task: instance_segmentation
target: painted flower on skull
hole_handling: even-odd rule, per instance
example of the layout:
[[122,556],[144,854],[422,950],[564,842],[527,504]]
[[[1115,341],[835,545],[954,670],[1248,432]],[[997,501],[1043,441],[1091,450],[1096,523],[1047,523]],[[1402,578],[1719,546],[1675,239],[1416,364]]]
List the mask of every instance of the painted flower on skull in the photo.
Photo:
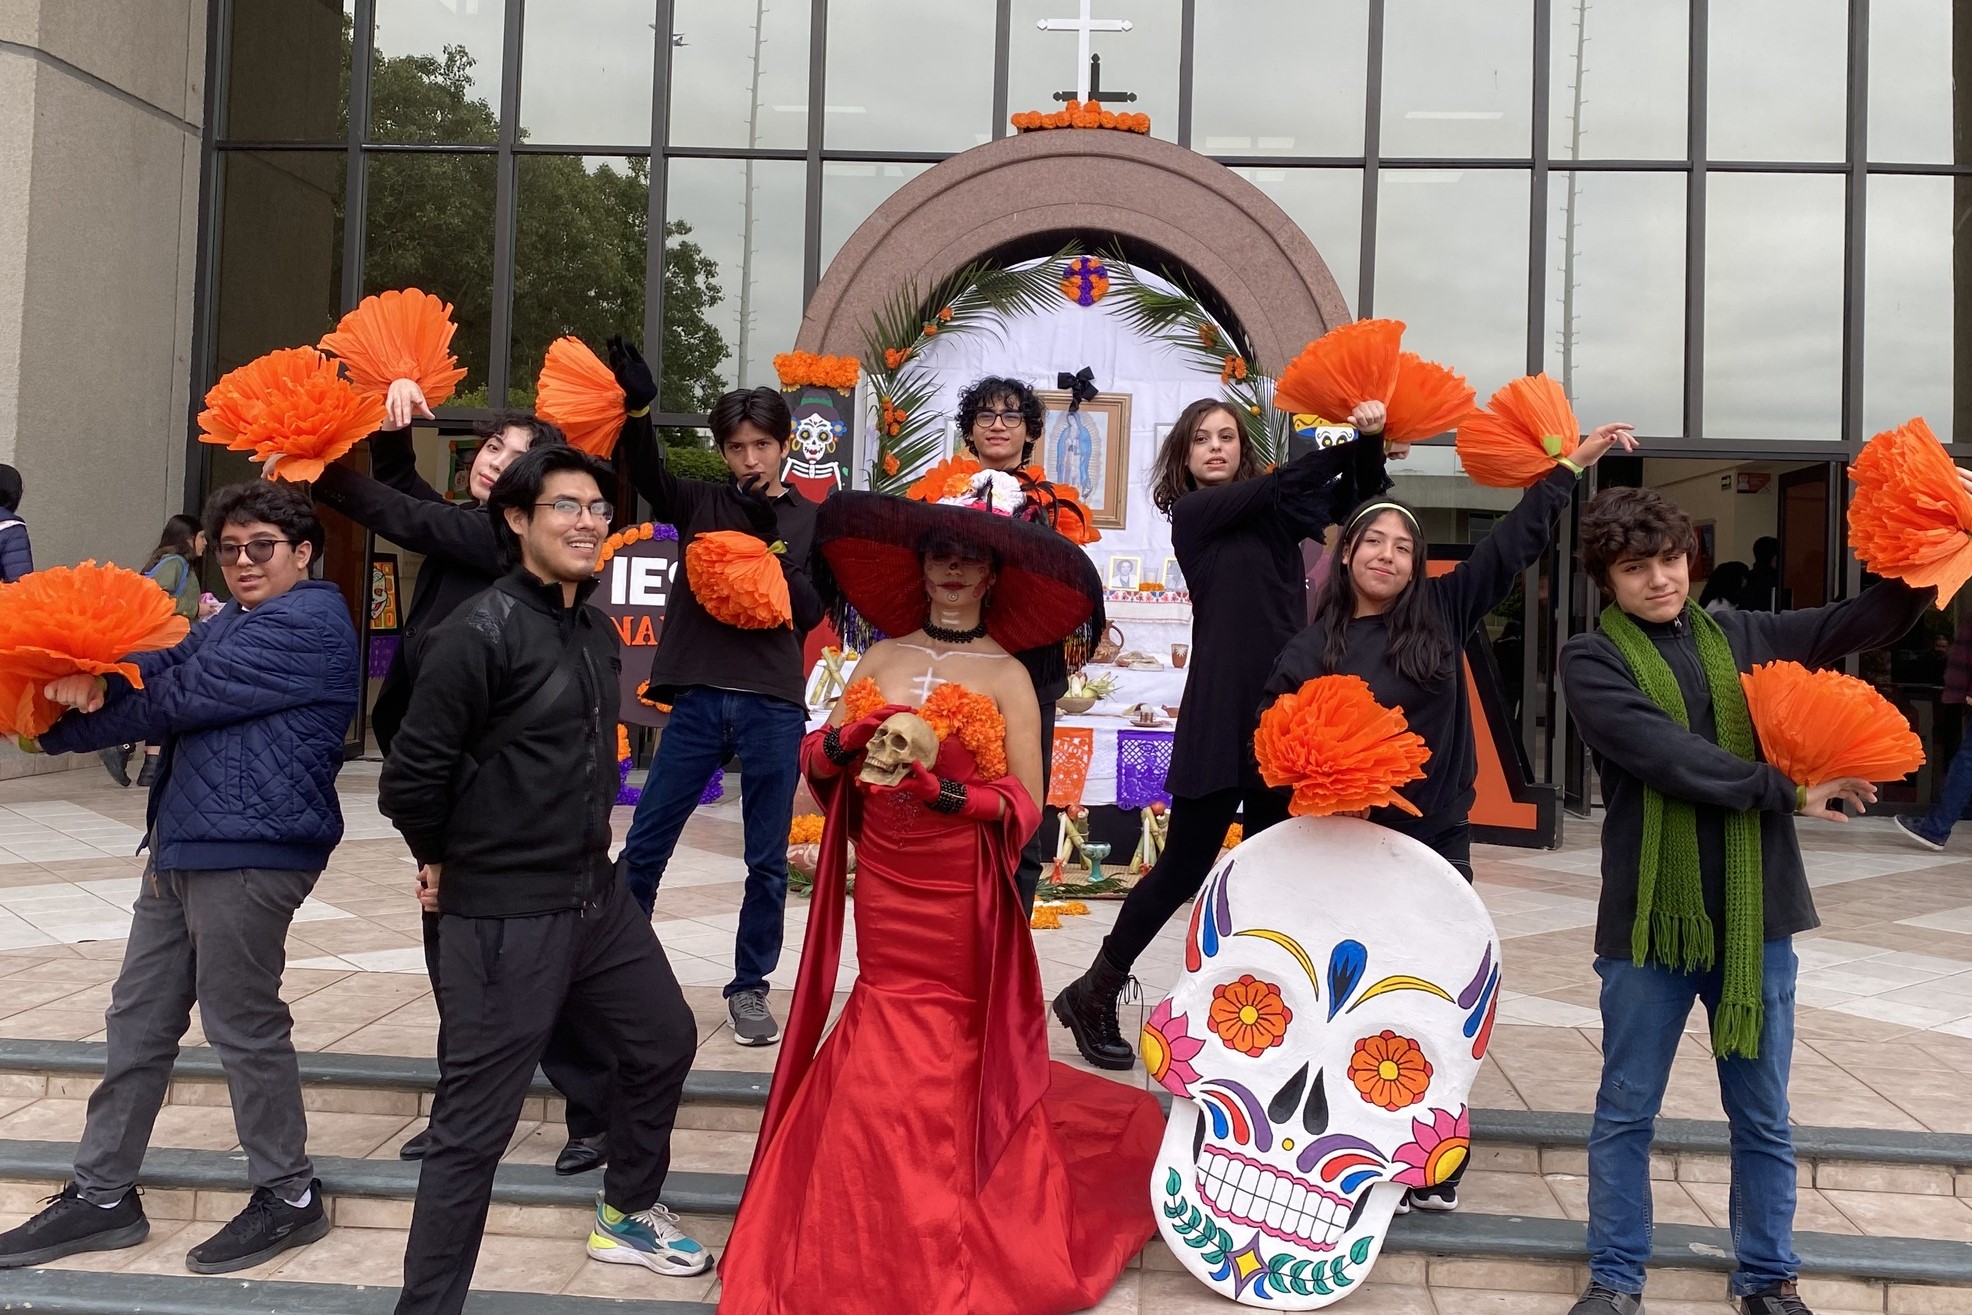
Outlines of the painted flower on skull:
[[1364,1100],[1393,1112],[1422,1100],[1434,1070],[1415,1041],[1386,1030],[1378,1034],[1359,1040],[1349,1066],[1349,1076]]
[[1398,1150],[1395,1159],[1406,1167],[1396,1175],[1394,1181],[1413,1187],[1426,1188],[1445,1182],[1465,1163],[1469,1153],[1469,1117],[1467,1109],[1462,1106],[1455,1116],[1447,1110],[1432,1110],[1430,1124],[1421,1119],[1413,1119],[1413,1141]]
[[1279,986],[1244,974],[1235,982],[1215,986],[1209,1014],[1209,1025],[1228,1047],[1251,1057],[1259,1057],[1268,1049],[1280,1044],[1293,1017],[1292,1011],[1284,1004]]
[[1174,1015],[1168,997],[1153,1010],[1141,1034],[1140,1051],[1149,1075],[1177,1096],[1190,1098],[1192,1085],[1200,1076],[1190,1062],[1205,1047],[1203,1039],[1189,1035],[1187,1015]]

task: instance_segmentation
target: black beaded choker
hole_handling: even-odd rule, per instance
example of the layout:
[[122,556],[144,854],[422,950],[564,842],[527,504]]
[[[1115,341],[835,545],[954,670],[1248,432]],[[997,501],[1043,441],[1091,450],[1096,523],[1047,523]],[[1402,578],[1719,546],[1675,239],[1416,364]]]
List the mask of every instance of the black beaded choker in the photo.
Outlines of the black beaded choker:
[[954,644],[962,644],[987,636],[987,627],[983,618],[975,627],[964,630],[947,629],[936,625],[927,620],[923,629],[928,638],[941,643]]

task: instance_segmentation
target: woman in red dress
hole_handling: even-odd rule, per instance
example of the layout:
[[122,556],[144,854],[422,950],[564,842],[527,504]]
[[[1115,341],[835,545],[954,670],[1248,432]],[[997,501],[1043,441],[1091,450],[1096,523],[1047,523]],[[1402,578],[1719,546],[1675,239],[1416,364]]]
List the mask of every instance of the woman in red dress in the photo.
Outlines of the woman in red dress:
[[[1011,653],[1062,640],[1089,616],[1100,597],[1100,582],[1084,554],[1047,528],[970,507],[843,492],[822,504],[817,537],[847,604],[890,636],[867,652],[829,727],[805,741],[803,767],[826,815],[823,848],[793,1010],[745,1196],[721,1268],[720,1315],[1062,1315],[1094,1305],[1155,1230],[1147,1188],[1164,1118],[1147,1093],[1048,1061],[1039,968],[1013,877],[1021,848],[1040,820],[1039,714],[1030,679]],[[915,709],[940,737],[934,762],[916,762],[894,787],[861,781],[870,743],[890,716]],[[855,842],[858,978],[834,1031],[820,1041],[835,995],[849,842]]]

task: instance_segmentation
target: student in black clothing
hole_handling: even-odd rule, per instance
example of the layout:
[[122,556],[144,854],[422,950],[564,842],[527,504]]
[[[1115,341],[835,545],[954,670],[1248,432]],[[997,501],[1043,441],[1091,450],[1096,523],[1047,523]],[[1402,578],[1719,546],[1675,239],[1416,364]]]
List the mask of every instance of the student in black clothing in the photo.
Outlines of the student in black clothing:
[[[408,705],[421,654],[434,629],[469,598],[481,593],[503,574],[493,523],[483,505],[501,474],[515,458],[535,448],[567,446],[560,428],[525,411],[497,411],[475,426],[482,440],[468,474],[469,502],[451,503],[425,481],[416,469],[411,422],[432,415],[416,382],[407,379],[394,382],[387,397],[385,428],[370,438],[371,473],[368,477],[342,465],[330,464],[312,486],[316,499],[384,538],[424,556],[406,609],[400,645],[386,674],[370,717],[381,751],[388,753]],[[568,1141],[555,1164],[564,1176],[595,1169],[607,1156],[605,1112],[611,1078],[609,1062],[584,1053],[571,1032],[561,1029],[544,1060],[544,1070],[565,1099]],[[428,973],[437,994],[440,957],[436,941],[437,916],[425,914],[423,936]],[[423,1130],[399,1148],[402,1158],[419,1159],[429,1142]]]
[[1367,403],[1350,418],[1359,433],[1353,441],[1311,451],[1264,474],[1236,414],[1220,399],[1201,399],[1183,411],[1157,458],[1152,500],[1171,517],[1174,551],[1190,587],[1194,612],[1191,660],[1166,784],[1174,800],[1166,845],[1157,863],[1127,896],[1113,930],[1085,974],[1054,998],[1053,1010],[1090,1064],[1107,1069],[1128,1070],[1136,1058],[1117,1025],[1116,1001],[1135,960],[1177,909],[1200,888],[1236,815],[1250,836],[1286,817],[1286,795],[1265,788],[1251,750],[1263,685],[1274,659],[1306,619],[1302,540],[1320,538],[1342,509],[1384,488],[1381,403]]
[[510,1143],[535,1070],[561,1017],[569,1019],[590,1051],[614,1055],[618,1082],[609,1109],[611,1155],[587,1249],[592,1258],[679,1276],[704,1273],[711,1259],[657,1200],[669,1168],[671,1129],[698,1038],[694,1019],[649,923],[613,873],[610,816],[617,788],[618,640],[608,620],[584,601],[595,588],[594,563],[613,510],[600,491],[613,474],[601,461],[570,448],[549,447],[526,454],[507,468],[487,503],[506,556],[518,565],[433,634],[379,786],[379,808],[399,828],[419,865],[420,903],[440,917],[440,1076],[407,1246],[399,1315],[459,1312],[467,1297],[497,1169]]

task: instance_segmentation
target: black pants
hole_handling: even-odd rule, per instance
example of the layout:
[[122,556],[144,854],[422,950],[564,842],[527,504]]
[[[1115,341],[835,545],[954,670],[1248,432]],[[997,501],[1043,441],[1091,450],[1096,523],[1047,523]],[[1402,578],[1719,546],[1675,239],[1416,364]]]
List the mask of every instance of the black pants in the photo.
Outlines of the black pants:
[[[615,1078],[613,1063],[606,1057],[590,1053],[566,1021],[558,1021],[541,1061],[543,1071],[566,1102],[565,1119],[569,1137],[587,1139],[608,1131],[606,1112]],[[435,1001],[439,998],[441,956],[437,947],[441,915],[424,913],[422,927],[425,959]],[[444,1052],[444,1022],[441,1014],[437,1050],[440,1057]]]
[[1228,829],[1242,809],[1244,834],[1249,837],[1287,818],[1288,795],[1269,790],[1230,788],[1199,797],[1174,797],[1165,846],[1156,864],[1126,896],[1114,928],[1103,944],[1103,952],[1114,967],[1127,971],[1177,910],[1198,892],[1220,852]]
[[487,1217],[496,1170],[509,1145],[534,1072],[563,1016],[588,1052],[616,1056],[617,1082],[608,1105],[610,1152],[602,1200],[629,1214],[655,1204],[669,1169],[672,1126],[697,1043],[696,1023],[654,933],[621,883],[611,882],[602,903],[584,910],[502,919],[443,916],[439,939],[442,967],[438,1004],[442,1020],[440,1077],[405,1256],[403,1289],[396,1315],[457,1314],[465,1303]]
[[[1046,855],[1045,825],[1028,840],[1021,854],[1016,873],[1016,882],[1023,906],[1023,916],[1031,916]],[[1034,801],[1044,815],[1051,775],[1056,707],[1052,701],[1044,701],[1040,708],[1041,780],[1042,797]]]

